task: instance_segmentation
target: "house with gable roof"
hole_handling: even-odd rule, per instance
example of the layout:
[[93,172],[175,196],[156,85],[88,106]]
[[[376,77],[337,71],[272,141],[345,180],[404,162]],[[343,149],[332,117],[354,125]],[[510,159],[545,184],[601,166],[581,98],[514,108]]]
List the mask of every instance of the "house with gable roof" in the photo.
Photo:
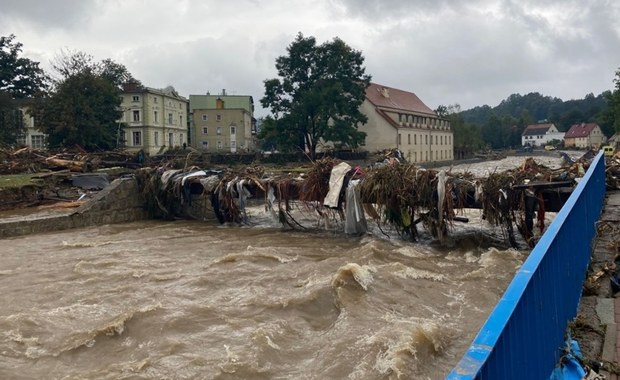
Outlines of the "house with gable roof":
[[581,123],[579,124],[574,124],[565,135],[565,147],[588,148],[598,148],[608,140],[597,123]]
[[449,121],[438,116],[435,112],[422,102],[416,94],[402,90],[372,83],[366,89],[365,99],[359,110],[368,117],[368,122],[358,128],[367,134],[365,141],[362,145],[363,149],[372,152],[396,148],[400,150],[408,162],[414,163],[434,161],[445,161],[453,159],[453,134]]
[[558,131],[554,124],[550,123],[541,123],[535,124],[528,125],[522,134],[522,146],[544,146],[554,140],[564,140],[565,133]]

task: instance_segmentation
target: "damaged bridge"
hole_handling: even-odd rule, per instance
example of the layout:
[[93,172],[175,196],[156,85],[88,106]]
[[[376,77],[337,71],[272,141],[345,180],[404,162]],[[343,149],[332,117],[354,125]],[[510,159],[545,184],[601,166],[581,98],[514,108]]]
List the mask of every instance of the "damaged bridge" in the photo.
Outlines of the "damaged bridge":
[[482,209],[485,221],[505,230],[511,245],[518,246],[513,225],[531,247],[534,243],[534,220],[538,218],[538,226],[544,230],[544,212],[558,212],[571,194],[579,174],[588,163],[578,163],[555,171],[538,164],[530,157],[518,168],[499,173],[494,173],[485,178],[475,178],[469,173],[456,173],[424,169],[411,165],[396,164],[366,170],[332,158],[326,158],[314,162],[308,171],[300,174],[266,175],[261,167],[252,167],[240,172],[194,168],[170,170],[146,168],[138,171],[137,176],[140,188],[147,201],[147,207],[153,218],[186,218],[207,219],[215,217],[222,223],[250,223],[245,208],[251,199],[254,204],[261,200],[283,226],[291,228],[307,228],[294,217],[293,210],[299,208],[312,211],[318,220],[335,220],[344,223],[344,233],[361,234],[366,232],[366,218],[381,226],[390,225],[404,239],[415,241],[420,234],[418,225],[441,242],[449,234],[455,222],[467,221],[458,211],[468,208]]

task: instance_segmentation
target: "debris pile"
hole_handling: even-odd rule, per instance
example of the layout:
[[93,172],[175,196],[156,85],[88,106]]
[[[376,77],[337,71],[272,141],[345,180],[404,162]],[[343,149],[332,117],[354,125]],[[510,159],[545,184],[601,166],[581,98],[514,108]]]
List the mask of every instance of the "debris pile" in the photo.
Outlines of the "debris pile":
[[142,166],[139,153],[134,154],[129,152],[113,151],[89,153],[78,147],[74,147],[73,149],[60,152],[52,152],[34,149],[27,147],[15,150],[0,148],[0,175],[24,173],[38,173],[44,171],[51,171],[68,170],[72,172],[91,172],[100,168],[123,167],[135,169]]
[[170,218],[188,215],[188,208],[195,200],[205,207],[207,203],[221,223],[249,223],[245,209],[249,198],[264,199],[265,206],[282,225],[291,228],[306,228],[293,211],[300,211],[304,216],[315,215],[318,225],[329,225],[333,220],[347,224],[346,231],[364,232],[367,217],[375,221],[380,229],[388,225],[404,239],[414,241],[419,237],[418,224],[438,240],[443,242],[456,221],[465,221],[457,215],[463,208],[481,208],[486,222],[502,228],[511,245],[518,246],[515,236],[514,225],[529,245],[533,247],[534,217],[542,232],[544,228],[544,215],[546,211],[559,211],[558,205],[551,205],[543,190],[552,188],[554,193],[559,193],[558,187],[562,186],[571,190],[575,180],[587,167],[588,161],[582,160],[555,170],[539,164],[532,158],[528,158],[516,169],[493,173],[484,178],[475,178],[469,173],[454,173],[420,168],[410,164],[394,162],[363,169],[333,158],[324,158],[314,162],[306,172],[298,175],[288,174],[267,177],[259,166],[240,172],[230,170],[208,171],[195,167],[175,170],[144,168],[138,176],[143,184],[144,193],[155,216]]

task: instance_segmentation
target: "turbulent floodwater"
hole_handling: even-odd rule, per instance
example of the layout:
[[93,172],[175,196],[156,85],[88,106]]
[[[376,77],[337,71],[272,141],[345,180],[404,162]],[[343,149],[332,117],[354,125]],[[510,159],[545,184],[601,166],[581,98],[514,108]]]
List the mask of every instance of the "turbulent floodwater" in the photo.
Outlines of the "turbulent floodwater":
[[[525,258],[526,252],[482,248],[475,239],[465,239],[447,249],[425,243],[408,243],[376,234],[353,238],[331,231],[283,231],[263,221],[252,227],[231,227],[203,222],[171,222],[149,221],[0,240],[0,379],[421,379],[442,379],[459,360]],[[255,211],[256,220],[268,220],[268,216]]]

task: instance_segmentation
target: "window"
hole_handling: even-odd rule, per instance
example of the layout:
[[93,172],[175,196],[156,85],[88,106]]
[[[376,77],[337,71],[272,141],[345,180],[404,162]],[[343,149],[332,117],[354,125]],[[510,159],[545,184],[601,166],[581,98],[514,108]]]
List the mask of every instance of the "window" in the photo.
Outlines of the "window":
[[414,134],[414,145],[417,145],[417,134]]
[[425,144],[428,145],[428,135],[425,135]]
[[159,132],[154,132],[154,146],[159,146]]
[[140,111],[138,110],[134,110],[132,114],[133,114],[133,121],[135,122],[139,122],[140,120]]
[[202,120],[204,121],[208,121],[208,115],[202,115]]
[[203,149],[207,150],[208,148],[208,141],[202,141],[202,143]]
[[218,126],[216,130],[217,135],[221,135],[221,127]]
[[169,147],[173,147],[173,141],[174,143],[173,137],[173,133],[169,133],[168,136],[168,145]]
[[135,102],[139,102],[140,98],[139,96],[135,95],[132,97],[132,101]]
[[156,111],[154,111],[154,122],[157,123],[158,123],[158,112]]
[[221,118],[222,120],[221,114],[217,114],[216,117],[216,121],[219,121],[217,122],[221,121]]
[[138,146],[142,145],[141,138],[141,132],[137,131],[139,132],[132,132],[132,138],[133,146]]
[[44,148],[44,136],[42,135],[32,135],[31,138],[31,147],[34,149],[40,149]]
[[236,149],[236,141],[234,140],[232,141],[231,142],[231,149]]
[[399,132],[398,137],[398,145],[401,145],[401,135]]
[[204,127],[202,128],[203,134],[207,135],[208,133],[208,127]]
[[181,114],[179,117],[179,126],[183,126],[183,118]]
[[157,97],[153,97],[153,102],[156,104],[158,101]]
[[217,141],[217,147],[218,149],[222,149],[222,143],[221,141]]
[[408,144],[411,145],[411,134],[408,134]]
[[230,129],[230,134],[232,135],[236,135],[236,128],[235,126],[231,126]]
[[168,124],[172,125],[173,121],[173,115],[174,114],[170,113],[168,115]]

